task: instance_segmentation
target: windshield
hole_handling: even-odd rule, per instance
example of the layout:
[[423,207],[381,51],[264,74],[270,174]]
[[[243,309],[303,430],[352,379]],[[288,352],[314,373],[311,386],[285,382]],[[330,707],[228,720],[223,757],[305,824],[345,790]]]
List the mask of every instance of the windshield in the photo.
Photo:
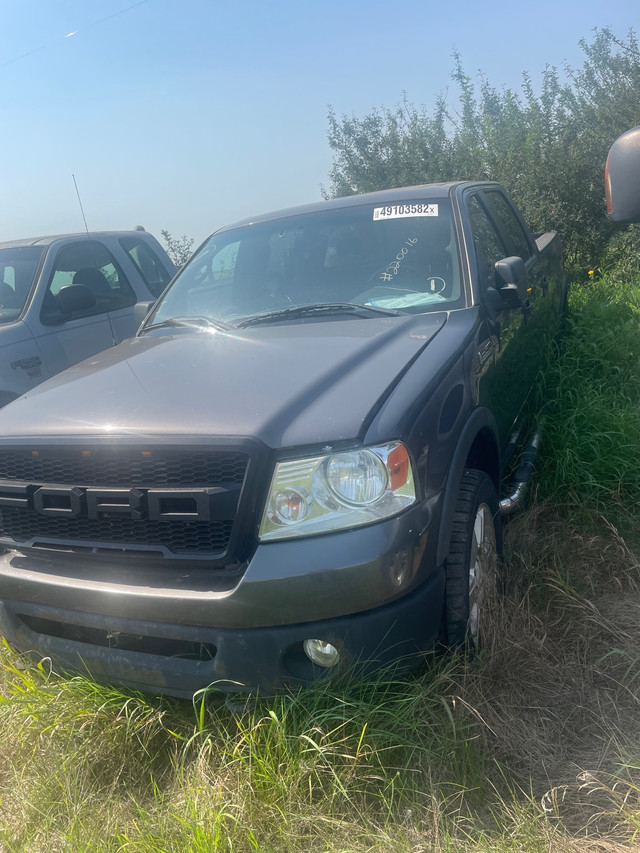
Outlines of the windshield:
[[370,204],[297,215],[232,229],[213,235],[193,257],[149,318],[149,324],[165,323],[173,318],[208,318],[223,323],[238,324],[265,316],[265,323],[282,311],[282,321],[306,315],[288,310],[302,306],[323,306],[330,302],[338,313],[340,303],[372,307],[367,317],[393,311],[416,313],[459,307],[463,304],[459,265],[450,205],[446,199],[379,206]]
[[0,324],[14,321],[20,316],[30,292],[43,251],[42,247],[27,246],[14,248],[0,248]]

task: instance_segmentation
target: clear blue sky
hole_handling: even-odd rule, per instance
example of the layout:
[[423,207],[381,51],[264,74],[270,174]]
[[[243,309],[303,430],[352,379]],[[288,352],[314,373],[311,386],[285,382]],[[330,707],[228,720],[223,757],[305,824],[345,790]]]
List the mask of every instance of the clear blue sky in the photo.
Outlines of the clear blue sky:
[[631,26],[640,34],[640,0],[544,0],[528,3],[467,0],[437,3],[420,0],[325,0],[318,2],[279,0],[141,0],[0,0],[0,240],[83,229],[72,177],[75,173],[90,229],[119,229],[141,224],[158,236],[161,228],[201,240],[215,228],[251,214],[315,200],[327,179],[332,157],[326,139],[328,104],[340,113],[363,115],[375,106],[394,106],[405,90],[410,101],[430,106],[439,92],[453,89],[450,78],[453,48],[461,53],[468,74],[484,71],[492,85],[518,87],[523,70],[531,73],[535,83],[545,65],[581,64],[580,37],[590,40],[593,27],[608,26],[622,38]]

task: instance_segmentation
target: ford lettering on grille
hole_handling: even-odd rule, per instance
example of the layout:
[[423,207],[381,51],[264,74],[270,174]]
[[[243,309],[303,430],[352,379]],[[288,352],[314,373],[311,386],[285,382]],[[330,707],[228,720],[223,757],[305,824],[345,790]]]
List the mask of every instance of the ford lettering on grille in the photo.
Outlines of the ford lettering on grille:
[[225,488],[167,489],[149,488],[87,488],[76,486],[43,485],[23,483],[0,483],[0,508],[9,507],[34,511],[42,515],[68,518],[83,517],[91,519],[118,517],[136,520],[165,521],[213,521],[212,500],[226,493]]

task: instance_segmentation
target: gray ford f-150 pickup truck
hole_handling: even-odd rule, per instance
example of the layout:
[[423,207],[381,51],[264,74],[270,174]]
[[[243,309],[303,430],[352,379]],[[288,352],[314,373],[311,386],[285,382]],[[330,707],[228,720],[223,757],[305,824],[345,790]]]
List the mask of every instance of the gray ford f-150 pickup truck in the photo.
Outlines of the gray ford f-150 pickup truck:
[[176,271],[173,262],[152,235],[139,228],[133,231],[69,234],[23,239],[0,243],[0,407],[12,401],[44,380],[80,361],[135,334],[140,321],[133,309],[137,303],[148,304],[160,295]]
[[347,669],[362,673],[401,658],[407,663],[440,638],[451,645],[477,641],[482,619],[482,586],[495,572],[501,544],[500,515],[518,504],[537,442],[532,390],[545,366],[566,298],[559,240],[554,232],[534,236],[504,191],[495,183],[460,182],[412,187],[344,198],[265,215],[218,231],[202,245],[147,316],[136,337],[53,378],[5,408],[0,415],[0,610],[0,630],[16,647],[48,656],[64,668],[87,670],[98,679],[184,697],[209,686],[228,691],[267,691],[329,678]]

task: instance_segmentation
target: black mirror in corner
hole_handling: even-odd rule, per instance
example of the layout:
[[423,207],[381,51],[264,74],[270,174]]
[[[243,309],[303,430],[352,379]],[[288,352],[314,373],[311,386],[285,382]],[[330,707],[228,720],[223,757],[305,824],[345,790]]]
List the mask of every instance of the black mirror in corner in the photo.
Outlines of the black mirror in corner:
[[524,262],[520,257],[512,256],[495,262],[496,286],[505,307],[518,307],[527,300],[527,274]]
[[72,284],[61,287],[57,297],[59,308],[63,315],[67,316],[80,311],[84,311],[94,307],[96,303],[96,299],[95,295],[91,289],[85,285],[81,284]]

